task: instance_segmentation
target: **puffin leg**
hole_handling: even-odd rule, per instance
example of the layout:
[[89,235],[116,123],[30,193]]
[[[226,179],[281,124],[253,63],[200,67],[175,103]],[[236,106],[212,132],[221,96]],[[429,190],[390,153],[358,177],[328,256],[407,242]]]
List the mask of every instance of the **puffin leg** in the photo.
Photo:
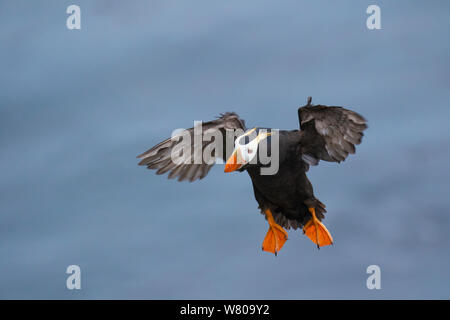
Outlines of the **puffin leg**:
[[287,239],[288,235],[286,231],[279,225],[275,222],[272,213],[270,209],[266,209],[265,212],[266,217],[269,224],[269,228],[266,235],[262,245],[262,250],[274,253],[276,255],[280,251]]
[[306,236],[317,245],[318,249],[319,247],[333,244],[333,239],[330,233],[327,229],[324,224],[321,223],[319,219],[317,219],[314,206],[308,209],[310,213],[312,217],[306,224],[303,228],[303,231]]

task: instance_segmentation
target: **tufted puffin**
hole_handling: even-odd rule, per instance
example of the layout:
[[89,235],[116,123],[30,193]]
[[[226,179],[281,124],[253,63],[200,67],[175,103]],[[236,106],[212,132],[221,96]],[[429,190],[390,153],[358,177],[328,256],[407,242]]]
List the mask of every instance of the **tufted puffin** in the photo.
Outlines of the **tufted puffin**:
[[[246,171],[252,180],[254,195],[261,211],[268,223],[269,227],[262,244],[262,250],[277,254],[283,246],[288,237],[286,229],[302,228],[304,234],[319,247],[333,244],[333,238],[323,223],[325,209],[325,205],[314,196],[313,187],[306,174],[310,165],[316,166],[320,160],[339,163],[355,152],[355,146],[361,143],[363,132],[367,127],[365,119],[356,112],[337,106],[313,105],[312,98],[308,96],[307,105],[298,108],[298,117],[300,130],[279,130],[257,127],[247,130],[244,122],[236,113],[228,112],[213,120],[185,130],[160,143],[138,156],[140,165],[144,165],[160,174],[168,173],[168,179],[178,178],[178,181],[203,179],[215,163],[225,162],[225,172]],[[263,170],[269,168],[274,158],[277,163],[276,170]],[[205,161],[202,156],[208,153],[215,161]],[[263,150],[268,157],[262,157]],[[181,149],[181,144],[188,148]]]

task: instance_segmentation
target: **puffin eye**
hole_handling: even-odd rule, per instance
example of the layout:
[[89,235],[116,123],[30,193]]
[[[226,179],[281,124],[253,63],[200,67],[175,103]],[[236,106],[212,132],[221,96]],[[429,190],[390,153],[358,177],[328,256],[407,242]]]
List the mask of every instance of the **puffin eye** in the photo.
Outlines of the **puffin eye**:
[[254,151],[253,150],[249,148],[248,151],[249,155],[250,154]]

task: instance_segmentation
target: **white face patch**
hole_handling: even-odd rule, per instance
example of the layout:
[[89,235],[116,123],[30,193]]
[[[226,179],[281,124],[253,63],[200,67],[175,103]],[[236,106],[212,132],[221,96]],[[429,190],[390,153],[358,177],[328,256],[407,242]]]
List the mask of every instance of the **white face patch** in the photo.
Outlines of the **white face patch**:
[[242,158],[245,163],[250,163],[255,157],[257,153],[258,149],[258,142],[256,138],[255,138],[248,143],[243,145],[237,145],[237,147],[241,153]]
[[254,128],[246,133],[238,137],[235,141],[235,149],[240,155],[243,163],[249,163],[253,161],[251,160],[256,160],[256,156],[258,152],[258,148],[259,142],[263,139],[267,138],[267,136],[271,134],[264,133],[264,134],[255,132],[257,128]]

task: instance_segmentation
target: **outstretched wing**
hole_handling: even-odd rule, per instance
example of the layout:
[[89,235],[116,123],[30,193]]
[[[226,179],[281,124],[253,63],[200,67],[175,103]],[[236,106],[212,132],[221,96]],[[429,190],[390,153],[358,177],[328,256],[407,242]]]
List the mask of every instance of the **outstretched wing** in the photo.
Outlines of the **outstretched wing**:
[[[226,145],[234,146],[234,140],[236,136],[233,132],[240,129],[245,132],[245,123],[236,113],[225,113],[215,120],[203,123],[202,122],[201,131],[194,130],[194,128],[186,129],[179,134],[160,143],[138,156],[141,160],[138,165],[145,165],[149,169],[157,170],[156,174],[163,174],[169,172],[168,179],[178,178],[178,181],[188,180],[191,181],[204,178],[208,173],[214,163],[203,161],[203,153],[209,146],[213,158],[221,156],[226,160]],[[184,136],[190,140],[189,151],[182,154],[178,161],[173,161],[173,155],[178,154],[181,149],[183,141],[187,141],[179,138]],[[217,142],[222,144],[221,149],[223,154],[217,154],[217,149],[213,148],[212,144],[216,142],[216,138],[221,136],[222,140]],[[194,138],[194,134],[202,135]]]
[[348,154],[355,154],[355,145],[360,144],[363,136],[363,131],[367,128],[366,121],[362,116],[357,113],[342,107],[317,105],[310,105],[310,99],[307,106],[298,108],[298,113],[301,131],[300,150],[301,156],[304,161],[311,165],[317,165],[320,160],[335,162],[340,162],[345,160]]

